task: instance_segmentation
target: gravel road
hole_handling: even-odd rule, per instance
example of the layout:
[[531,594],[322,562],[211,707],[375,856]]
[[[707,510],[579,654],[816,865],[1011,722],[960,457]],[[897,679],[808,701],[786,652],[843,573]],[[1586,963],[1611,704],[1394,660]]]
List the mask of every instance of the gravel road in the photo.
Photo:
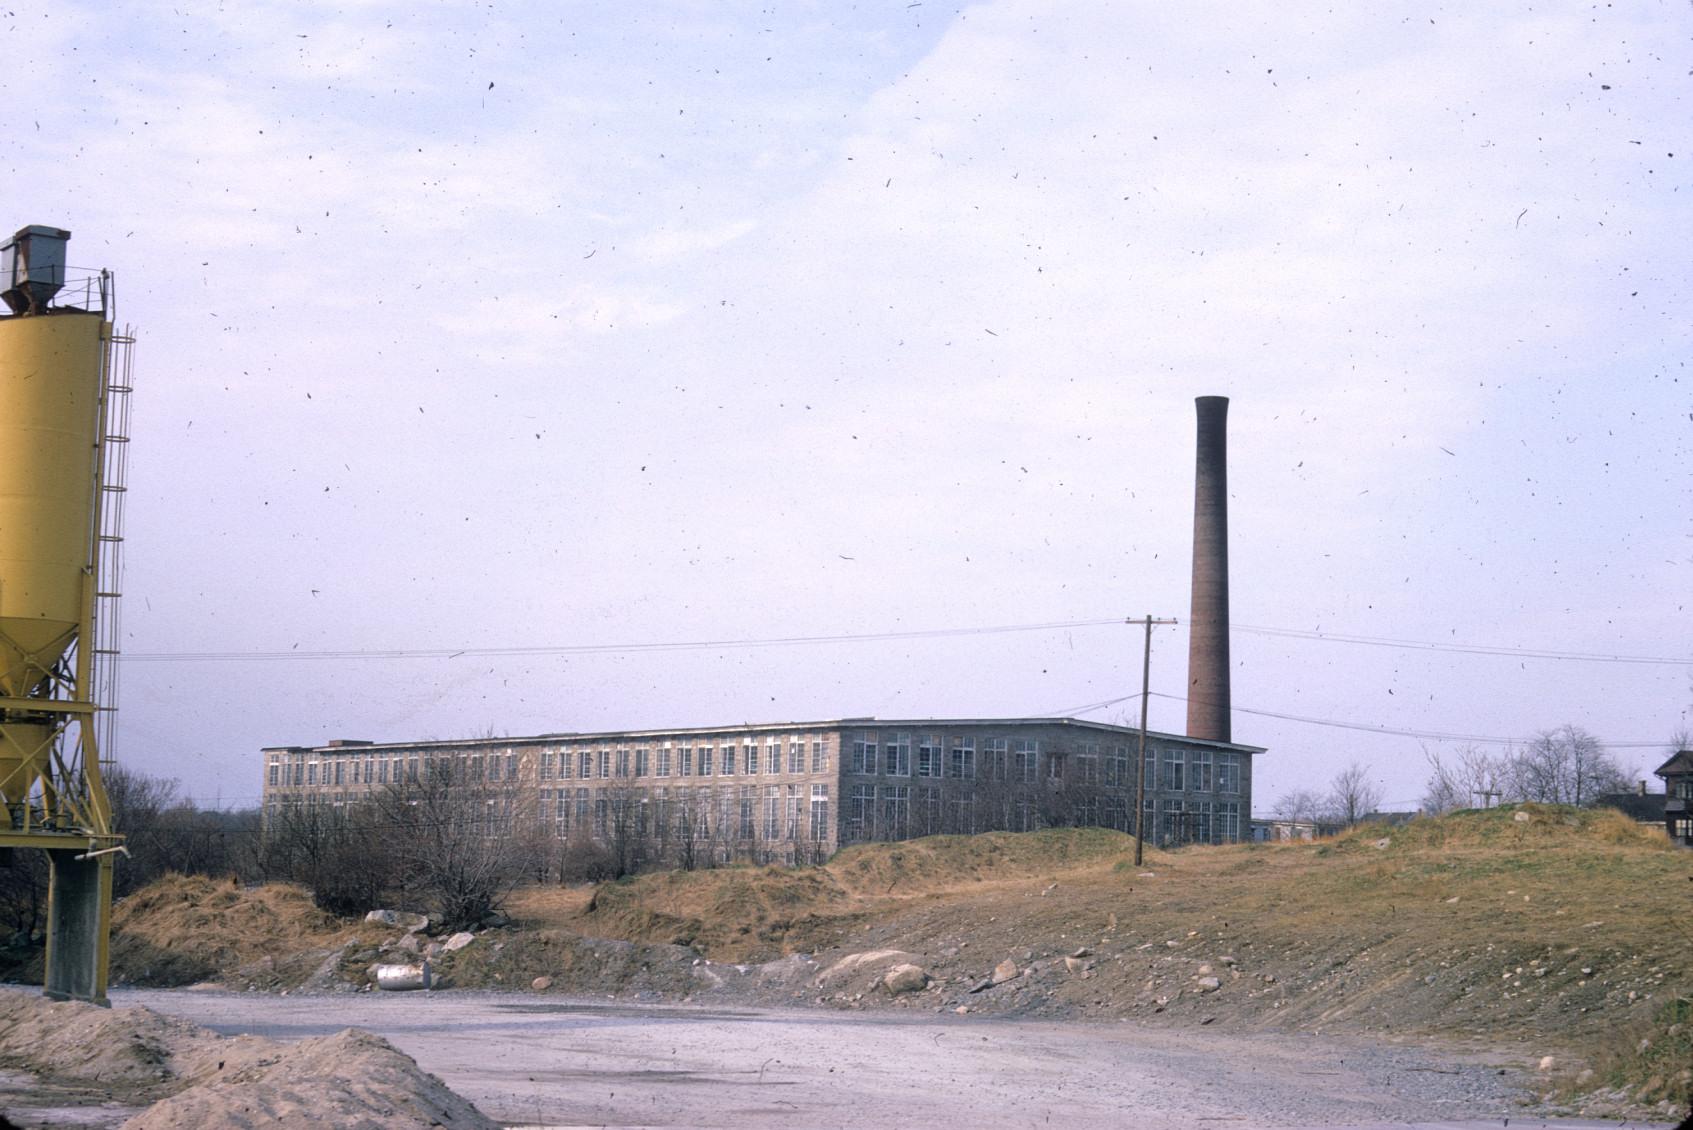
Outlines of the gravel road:
[[1064,1127],[1394,1127],[1616,1126],[1539,1118],[1523,1105],[1522,1071],[1451,1053],[1363,1040],[1144,1030],[1125,1023],[1043,1023],[932,1015],[710,1009],[564,1001],[556,998],[478,993],[273,996],[251,992],[113,991],[113,1004],[142,1004],[228,1034],[247,1033],[288,1040],[359,1026],[383,1035],[495,1120],[515,1126],[792,1127]]

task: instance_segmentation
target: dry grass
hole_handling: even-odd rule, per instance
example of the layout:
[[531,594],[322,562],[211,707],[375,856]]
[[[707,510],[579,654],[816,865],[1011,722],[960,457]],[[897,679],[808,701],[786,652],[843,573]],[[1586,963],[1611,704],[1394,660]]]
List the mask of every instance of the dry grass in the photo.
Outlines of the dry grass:
[[263,986],[297,983],[318,952],[364,936],[365,928],[334,917],[314,907],[309,891],[293,884],[269,884],[254,888],[199,876],[169,875],[126,897],[114,906],[111,954],[114,981],[161,986],[172,986],[224,978],[241,970],[247,983]]

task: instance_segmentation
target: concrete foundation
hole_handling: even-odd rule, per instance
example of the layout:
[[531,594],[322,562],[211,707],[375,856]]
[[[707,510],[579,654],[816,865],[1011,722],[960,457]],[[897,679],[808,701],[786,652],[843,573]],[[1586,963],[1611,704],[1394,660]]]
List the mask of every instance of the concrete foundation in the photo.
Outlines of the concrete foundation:
[[112,875],[112,857],[77,858],[87,852],[85,848],[49,849],[50,874],[46,966],[44,995],[56,1000],[78,1000],[106,1006]]

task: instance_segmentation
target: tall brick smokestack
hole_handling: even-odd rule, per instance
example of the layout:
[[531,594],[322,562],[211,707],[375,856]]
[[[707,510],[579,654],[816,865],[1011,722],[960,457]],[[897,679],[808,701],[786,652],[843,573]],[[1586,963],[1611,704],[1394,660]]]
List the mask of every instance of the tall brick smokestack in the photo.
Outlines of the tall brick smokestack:
[[1231,742],[1230,692],[1226,420],[1229,400],[1221,396],[1197,397],[1197,439],[1187,727],[1188,737]]

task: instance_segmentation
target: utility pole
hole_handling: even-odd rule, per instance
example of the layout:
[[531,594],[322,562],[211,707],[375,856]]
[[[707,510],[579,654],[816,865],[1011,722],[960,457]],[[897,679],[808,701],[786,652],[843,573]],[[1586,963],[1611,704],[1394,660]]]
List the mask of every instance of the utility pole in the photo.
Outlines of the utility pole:
[[1146,779],[1145,755],[1148,717],[1151,634],[1152,627],[1156,624],[1177,624],[1175,619],[1153,619],[1149,614],[1142,619],[1145,631],[1143,659],[1143,687],[1141,697],[1141,712],[1137,772],[1136,804],[1134,825],[1136,830],[1135,855],[1135,866],[1141,866],[1143,857]]

